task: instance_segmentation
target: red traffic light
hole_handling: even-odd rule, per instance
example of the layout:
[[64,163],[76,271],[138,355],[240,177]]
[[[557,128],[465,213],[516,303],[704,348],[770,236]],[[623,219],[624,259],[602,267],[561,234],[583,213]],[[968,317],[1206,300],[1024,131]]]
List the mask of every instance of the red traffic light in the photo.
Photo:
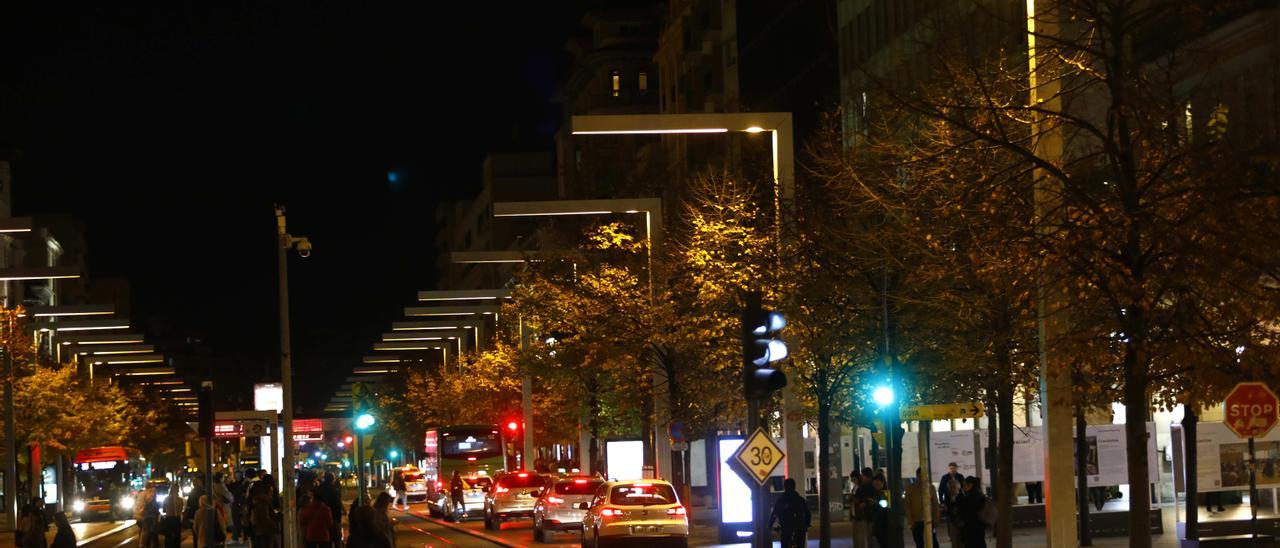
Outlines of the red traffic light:
[[514,432],[518,430],[519,428],[519,424],[515,421],[511,421],[507,423],[507,427],[510,431]]
[[345,443],[349,444],[353,442],[353,437],[349,435],[344,438]]

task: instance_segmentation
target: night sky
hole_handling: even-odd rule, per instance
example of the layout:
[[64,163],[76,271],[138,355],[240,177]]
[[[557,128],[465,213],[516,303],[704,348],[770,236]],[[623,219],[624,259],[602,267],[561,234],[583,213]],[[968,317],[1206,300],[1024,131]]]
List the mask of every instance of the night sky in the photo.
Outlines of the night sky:
[[90,249],[89,275],[128,277],[132,292],[132,320],[154,341],[171,345],[188,337],[200,337],[205,357],[177,362],[192,381],[213,368],[222,393],[233,399],[248,396],[248,384],[276,374],[277,326],[272,204],[287,204],[291,233],[308,236],[316,248],[311,258],[291,260],[293,345],[300,403],[316,410],[420,289],[433,288],[434,212],[438,201],[462,196],[478,182],[482,157],[487,151],[548,147],[559,116],[550,99],[565,64],[560,45],[578,26],[583,0],[547,2],[475,3],[407,2],[311,2],[117,3],[5,2],[0,19],[0,141],[21,148],[14,179],[15,215],[67,212],[86,222]]

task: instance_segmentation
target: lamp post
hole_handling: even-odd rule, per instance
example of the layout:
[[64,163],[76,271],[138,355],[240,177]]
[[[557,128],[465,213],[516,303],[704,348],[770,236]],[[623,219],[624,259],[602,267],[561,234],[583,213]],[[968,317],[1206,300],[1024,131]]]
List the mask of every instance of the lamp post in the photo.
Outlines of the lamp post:
[[[771,139],[772,171],[774,182],[774,205],[780,219],[785,218],[782,214],[783,205],[793,203],[795,191],[794,143],[791,112],[762,112],[754,113],[631,114],[625,115],[581,115],[572,117],[572,135],[671,134],[768,133]],[[804,462],[799,456],[804,454],[802,434],[802,421],[793,419],[800,417],[801,405],[793,386],[789,385],[783,389],[784,447],[786,454],[786,475],[803,484]],[[776,236],[781,243],[783,234],[781,221],[776,228]]]
[[356,446],[355,450],[357,463],[358,498],[362,501],[368,502],[363,439],[366,430],[370,429],[377,421],[372,414],[365,412],[359,412],[354,419],[354,423],[356,434]]
[[275,210],[277,225],[277,253],[278,263],[280,352],[283,407],[282,411],[283,435],[285,448],[282,464],[284,490],[283,497],[283,536],[285,548],[293,548],[297,546],[296,515],[295,448],[293,444],[293,402],[289,314],[288,267],[287,251],[296,248],[301,257],[309,257],[312,246],[306,237],[294,237],[287,232],[284,207],[276,205]]

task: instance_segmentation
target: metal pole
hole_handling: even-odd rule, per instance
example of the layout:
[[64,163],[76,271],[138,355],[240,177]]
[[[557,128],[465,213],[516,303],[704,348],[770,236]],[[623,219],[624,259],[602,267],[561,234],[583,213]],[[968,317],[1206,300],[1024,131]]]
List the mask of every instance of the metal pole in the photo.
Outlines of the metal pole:
[[[521,395],[522,407],[522,438],[521,457],[519,461],[521,469],[532,470],[530,463],[534,450],[533,422],[534,424],[532,395],[533,383],[531,372],[525,371],[522,380],[522,391]],[[520,316],[519,321],[520,348],[522,352],[527,349],[530,336],[530,329]]]
[[363,439],[363,434],[361,430],[356,428],[356,449],[358,494],[358,499],[363,503],[368,503],[366,478],[364,462]]
[[920,481],[921,496],[924,500],[923,519],[923,530],[924,548],[934,548],[932,541],[933,537],[932,508],[937,502],[937,497],[931,494],[932,478],[931,480],[930,446],[931,421],[919,421],[920,429],[918,439],[919,460],[921,473],[918,481]]
[[[773,545],[769,530],[769,511],[766,498],[768,491],[765,486],[752,482],[748,482],[752,493],[752,537],[751,545],[755,548],[769,548]],[[761,427],[760,414],[760,400],[751,397],[747,402],[747,423],[748,437]]]
[[[204,438],[204,445],[205,458],[204,469],[204,474],[205,494],[211,505],[209,510],[205,511],[205,519],[212,523],[216,523],[213,505],[215,500],[213,490],[213,442],[211,438]],[[205,537],[196,541],[202,546],[210,546],[214,544],[214,538]],[[209,535],[212,536],[213,529],[209,528]]]
[[7,349],[3,349],[5,373],[5,459],[4,482],[5,510],[8,530],[16,530],[16,524],[18,503],[16,482],[17,470],[15,420],[13,378],[13,364],[11,355]]
[[280,350],[283,404],[282,420],[285,447],[282,466],[283,490],[283,532],[285,548],[294,548],[297,544],[296,524],[295,469],[295,453],[296,449],[293,445],[293,406],[289,315],[289,300],[287,260],[287,250],[292,247],[291,237],[286,230],[286,221],[283,208],[277,207],[276,212],[278,232],[277,252],[278,260]]
[[1256,483],[1256,468],[1255,441],[1253,437],[1248,438],[1249,464],[1249,480],[1251,523],[1252,546],[1257,547],[1258,539],[1257,502],[1258,495]]

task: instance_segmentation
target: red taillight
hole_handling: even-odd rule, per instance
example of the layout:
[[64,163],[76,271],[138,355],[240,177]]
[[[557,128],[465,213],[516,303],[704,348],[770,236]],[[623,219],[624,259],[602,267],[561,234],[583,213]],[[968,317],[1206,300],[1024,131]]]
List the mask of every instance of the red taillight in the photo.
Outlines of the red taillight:
[[546,500],[548,504],[563,504],[566,500],[555,496],[547,496]]
[[504,493],[509,492],[509,488],[501,486],[497,486],[495,490],[496,493]]
[[521,478],[526,478],[528,477],[528,473],[522,472],[520,473],[518,473],[517,476]]
[[589,481],[585,479],[576,479],[575,478],[574,483],[578,485],[583,485],[585,484]]
[[441,481],[437,481],[436,484],[436,488],[438,489],[442,489],[443,487],[443,482]]
[[623,517],[623,511],[618,509],[609,508],[605,508],[601,510],[600,515],[603,517]]
[[672,516],[685,516],[687,513],[686,509],[682,506],[676,506],[678,507],[669,508],[667,511],[667,515]]
[[470,461],[476,461],[477,459],[477,457],[468,457],[467,460]]

